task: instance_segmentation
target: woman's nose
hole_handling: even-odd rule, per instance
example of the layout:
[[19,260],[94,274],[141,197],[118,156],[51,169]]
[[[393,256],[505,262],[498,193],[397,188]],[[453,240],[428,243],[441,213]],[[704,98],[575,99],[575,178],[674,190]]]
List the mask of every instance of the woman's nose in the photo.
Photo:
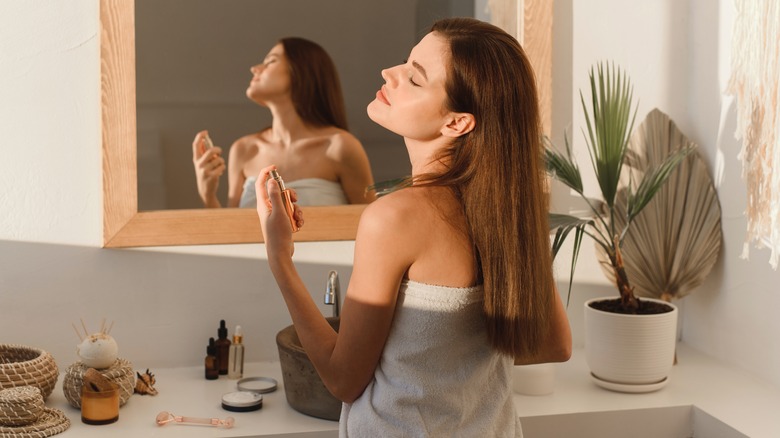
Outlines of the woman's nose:
[[381,71],[381,75],[382,77],[388,85],[392,85],[395,81],[394,78],[395,74],[394,76],[395,67],[391,67],[391,68],[382,69]]
[[252,74],[257,74],[261,72],[262,64],[258,64],[250,67],[250,70]]

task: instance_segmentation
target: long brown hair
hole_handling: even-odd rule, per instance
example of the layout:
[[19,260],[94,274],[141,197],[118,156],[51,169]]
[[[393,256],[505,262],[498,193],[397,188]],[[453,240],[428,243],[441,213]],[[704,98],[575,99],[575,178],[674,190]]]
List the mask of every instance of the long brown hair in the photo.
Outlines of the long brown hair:
[[458,138],[439,156],[450,165],[442,174],[424,176],[422,184],[450,186],[460,198],[466,215],[484,287],[484,305],[489,341],[496,350],[511,356],[533,355],[540,349],[553,307],[555,291],[548,224],[548,199],[544,189],[543,151],[538,100],[533,70],[519,43],[504,31],[494,26],[474,19],[452,18],[437,21],[430,30],[449,41],[450,58],[446,85],[448,110],[473,114],[477,123],[472,131]]
[[295,37],[288,37],[280,40],[290,67],[292,100],[296,111],[304,121],[315,126],[333,126],[346,130],[348,129],[344,100],[337,70],[333,61],[326,51],[318,44],[306,39]]

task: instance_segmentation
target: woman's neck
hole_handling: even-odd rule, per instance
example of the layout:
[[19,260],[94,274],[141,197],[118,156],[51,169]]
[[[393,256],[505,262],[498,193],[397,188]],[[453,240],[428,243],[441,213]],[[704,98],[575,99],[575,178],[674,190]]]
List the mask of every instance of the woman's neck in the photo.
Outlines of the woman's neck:
[[272,115],[271,137],[271,141],[288,146],[299,139],[311,136],[311,129],[298,114],[291,102],[289,104],[279,105],[268,105]]
[[421,141],[405,139],[407,149],[410,159],[412,170],[412,176],[415,177],[423,174],[444,172],[447,168],[447,164],[441,161],[438,157],[445,148],[449,146],[449,140],[443,137],[429,141]]

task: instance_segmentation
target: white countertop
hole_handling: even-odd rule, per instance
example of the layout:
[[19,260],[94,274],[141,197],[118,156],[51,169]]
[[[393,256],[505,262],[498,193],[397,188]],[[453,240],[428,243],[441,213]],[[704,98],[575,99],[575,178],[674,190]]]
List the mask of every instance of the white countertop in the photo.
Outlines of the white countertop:
[[[337,436],[338,423],[306,416],[290,408],[286,401],[278,362],[246,364],[245,376],[271,376],[279,381],[279,388],[275,393],[264,394],[263,408],[259,411],[243,413],[229,412],[222,409],[220,403],[222,394],[235,390],[236,381],[222,376],[217,380],[208,381],[203,378],[203,367],[193,367],[150,370],[156,375],[159,396],[134,396],[121,408],[118,422],[109,425],[92,426],[81,423],[79,411],[67,404],[60,383],[46,402],[47,406],[62,409],[71,421],[71,427],[59,436],[64,438],[75,437],[235,437],[299,433],[309,438]],[[711,358],[682,344],[678,348],[678,363],[673,369],[667,386],[657,392],[642,394],[628,394],[613,392],[597,387],[590,379],[583,351],[576,349],[570,362],[555,365],[556,378],[554,394],[545,396],[514,395],[517,411],[521,418],[588,412],[598,412],[689,405],[695,406],[751,438],[780,438],[780,390],[744,372],[719,364]],[[235,418],[235,426],[231,429],[173,424],[158,427],[154,421],[159,411],[168,411],[174,414],[195,417]],[[321,434],[308,434],[315,431],[325,432]]]
[[[221,408],[222,395],[236,390],[236,380],[230,380],[224,375],[215,380],[205,380],[203,366],[195,367],[160,369],[149,369],[155,376],[158,395],[154,396],[134,394],[119,411],[119,420],[112,424],[95,426],[82,423],[79,410],[69,405],[63,394],[61,383],[62,377],[46,402],[46,406],[61,409],[71,421],[70,429],[55,437],[101,438],[110,437],[144,438],[159,437],[171,438],[184,437],[190,438],[205,437],[235,437],[321,431],[332,431],[322,437],[337,436],[338,422],[319,419],[302,414],[291,408],[286,401],[279,362],[246,363],[244,377],[264,376],[276,379],[279,385],[275,392],[263,394],[263,404],[261,410],[249,412],[230,412]],[[162,411],[183,416],[224,419],[230,416],[235,419],[235,425],[230,430],[220,427],[176,424],[172,423],[162,426],[155,425],[155,417]]]
[[555,390],[550,396],[515,396],[516,408],[520,418],[549,415],[665,407],[687,405],[695,406],[751,438],[780,438],[780,389],[743,371],[720,364],[712,358],[697,351],[684,344],[678,344],[677,354],[679,362],[672,369],[667,386],[655,392],[640,394],[619,393],[602,389],[590,380],[590,374],[586,363],[584,350],[577,349],[568,363],[555,364]]

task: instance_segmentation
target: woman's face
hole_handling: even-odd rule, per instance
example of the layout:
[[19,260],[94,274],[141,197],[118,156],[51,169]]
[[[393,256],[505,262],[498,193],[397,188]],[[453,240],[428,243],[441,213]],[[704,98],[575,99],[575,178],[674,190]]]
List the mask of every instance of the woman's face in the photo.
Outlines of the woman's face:
[[448,113],[445,104],[447,96],[445,90],[446,73],[449,57],[448,43],[437,34],[429,33],[414,47],[405,63],[382,71],[385,83],[377,93],[375,99],[367,107],[368,116],[375,122],[389,130],[406,138],[425,141],[438,137],[445,122],[445,117]]
[[282,44],[277,44],[270,51],[264,59],[263,63],[250,67],[253,76],[247,89],[246,93],[249,98],[256,102],[263,104],[277,96],[289,95],[291,87],[291,82],[289,65],[285,56]]

